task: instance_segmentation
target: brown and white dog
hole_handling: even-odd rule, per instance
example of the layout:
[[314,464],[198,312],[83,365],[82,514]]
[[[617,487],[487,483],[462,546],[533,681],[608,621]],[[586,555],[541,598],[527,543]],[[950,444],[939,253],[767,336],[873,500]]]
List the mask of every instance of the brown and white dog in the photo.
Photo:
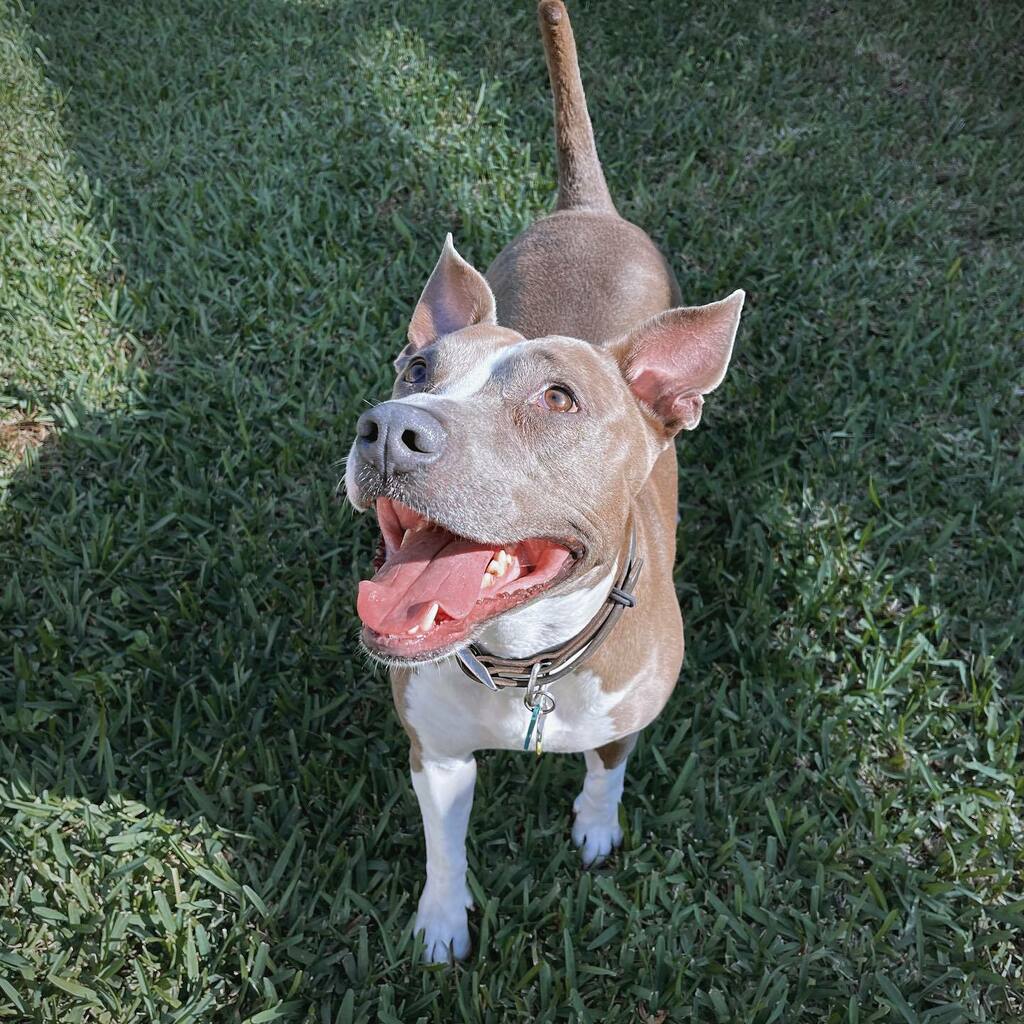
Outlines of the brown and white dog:
[[[683,657],[683,625],[673,582],[677,513],[676,433],[698,426],[704,395],[718,387],[727,369],[744,299],[742,290],[709,305],[683,308],[673,272],[647,235],[615,212],[596,152],[568,17],[561,0],[542,0],[538,12],[554,97],[558,171],[557,208],[516,237],[483,276],[456,253],[449,236],[412,316],[391,399],[362,415],[346,469],[347,496],[358,510],[375,507],[383,538],[383,559],[374,578],[361,584],[357,603],[366,648],[390,666],[394,700],[411,745],[412,778],[424,822],[427,875],[416,918],[428,961],[465,957],[470,948],[465,840],[476,774],[475,750],[539,747],[537,726],[544,726],[543,750],[585,754],[586,777],[574,807],[573,837],[586,865],[606,857],[622,840],[617,816],[627,758],[639,732],[660,713],[675,685]],[[585,642],[603,622],[601,645]],[[528,689],[502,684],[528,677]]]

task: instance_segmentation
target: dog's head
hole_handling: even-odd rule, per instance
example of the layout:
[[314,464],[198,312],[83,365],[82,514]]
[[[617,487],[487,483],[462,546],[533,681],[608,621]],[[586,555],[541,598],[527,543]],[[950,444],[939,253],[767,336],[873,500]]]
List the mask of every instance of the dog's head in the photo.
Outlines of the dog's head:
[[394,661],[421,662],[442,658],[472,640],[486,623],[544,594],[569,591],[594,582],[619,556],[631,504],[660,454],[678,431],[698,425],[704,395],[719,385],[727,369],[744,296],[741,291],[708,306],[670,310],[648,321],[617,342],[598,346],[577,339],[555,336],[528,340],[496,323],[495,299],[484,277],[458,255],[449,236],[411,319],[407,344],[396,361],[397,377],[391,398],[360,416],[346,471],[346,494],[357,509],[375,508],[383,537],[377,575],[361,584],[357,603],[366,647],[374,655]]

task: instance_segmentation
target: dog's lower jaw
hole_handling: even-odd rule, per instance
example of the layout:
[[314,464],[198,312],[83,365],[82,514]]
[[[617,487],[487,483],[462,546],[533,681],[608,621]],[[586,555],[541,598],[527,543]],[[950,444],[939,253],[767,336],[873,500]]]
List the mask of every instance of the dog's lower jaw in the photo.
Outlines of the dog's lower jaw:
[[423,934],[425,963],[435,963],[463,959],[471,951],[467,911],[472,901],[466,882],[467,866],[465,840],[472,804],[476,775],[476,760],[470,755],[463,758],[442,758],[423,761],[419,769],[412,772],[413,785],[420,807],[425,834],[427,879],[419,902],[414,931]]

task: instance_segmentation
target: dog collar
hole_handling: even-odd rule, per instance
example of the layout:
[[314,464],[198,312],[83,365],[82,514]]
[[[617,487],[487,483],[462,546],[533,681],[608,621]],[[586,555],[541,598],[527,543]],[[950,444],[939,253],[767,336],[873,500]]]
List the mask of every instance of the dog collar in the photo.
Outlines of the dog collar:
[[456,652],[455,656],[463,672],[470,678],[494,691],[506,688],[541,687],[575,670],[591,658],[610,633],[623,612],[636,606],[635,589],[644,560],[636,555],[636,532],[633,526],[622,574],[610,591],[604,605],[583,629],[563,644],[546,649],[530,657],[519,659],[505,659],[489,653],[472,643]]

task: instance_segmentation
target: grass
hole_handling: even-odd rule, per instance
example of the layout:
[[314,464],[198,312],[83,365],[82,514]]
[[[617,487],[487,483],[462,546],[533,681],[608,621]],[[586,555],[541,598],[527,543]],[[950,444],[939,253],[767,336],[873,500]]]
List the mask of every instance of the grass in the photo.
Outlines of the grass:
[[573,8],[595,123],[613,194],[668,252],[689,300],[704,303],[742,285],[750,295],[732,373],[682,448],[680,593],[688,623],[688,656],[678,691],[631,761],[624,806],[625,848],[607,868],[583,873],[567,836],[580,759],[484,754],[469,845],[477,939],[471,960],[453,971],[420,969],[410,921],[423,873],[418,816],[386,684],[355,646],[354,587],[375,546],[373,525],[349,513],[334,493],[357,410],[386,390],[390,357],[447,229],[480,266],[553,199],[548,92],[530,4],[288,2],[109,4],[0,0],[0,793],[0,1020],[45,1022],[683,1022],[1009,1022],[1024,1016],[1024,786],[1022,316],[1021,13],[1004,4],[650,5],[597,1]]

